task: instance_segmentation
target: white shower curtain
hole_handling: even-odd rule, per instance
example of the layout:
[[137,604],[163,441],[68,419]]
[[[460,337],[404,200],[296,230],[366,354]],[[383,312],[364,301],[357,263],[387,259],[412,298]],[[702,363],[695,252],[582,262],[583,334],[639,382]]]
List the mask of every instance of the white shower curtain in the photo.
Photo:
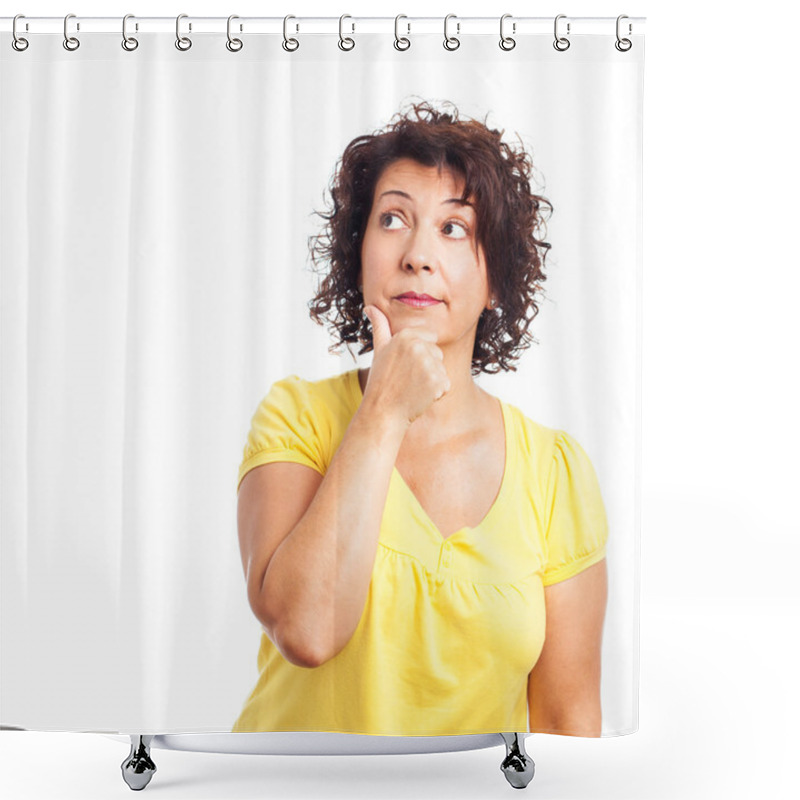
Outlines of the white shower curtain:
[[2,46],[0,353],[2,616],[0,632],[0,709],[2,725],[29,729],[145,733],[229,731],[257,680],[256,657],[262,630],[248,603],[237,534],[237,474],[253,414],[273,383],[294,374],[312,382],[370,364],[371,354],[329,353],[330,333],[310,320],[307,306],[317,287],[307,244],[319,230],[337,160],[353,138],[379,130],[412,102],[453,103],[464,117],[482,120],[531,153],[539,193],[552,202],[544,298],[531,330],[536,339],[513,371],[478,377],[478,384],[543,425],[572,434],[592,459],[608,518],[608,600],[602,646],[603,735],[629,733],[637,728],[642,94],[645,39],[638,19],[628,51],[618,49],[614,21],[573,28],[569,49],[556,51],[551,26],[518,19],[514,49],[501,50],[496,28],[462,19],[458,49],[445,50],[440,22],[416,25],[408,51],[395,49],[392,18],[374,32],[358,32],[352,50],[338,48],[337,19],[327,20],[326,32],[292,31],[301,45],[292,53],[282,48],[282,20],[261,21],[261,33],[237,32],[242,49],[228,50],[224,19],[195,30],[189,50],[177,50],[174,30],[140,31],[135,51],[121,48],[121,34],[86,30],[74,52],[65,49],[61,33],[27,33],[27,50]]

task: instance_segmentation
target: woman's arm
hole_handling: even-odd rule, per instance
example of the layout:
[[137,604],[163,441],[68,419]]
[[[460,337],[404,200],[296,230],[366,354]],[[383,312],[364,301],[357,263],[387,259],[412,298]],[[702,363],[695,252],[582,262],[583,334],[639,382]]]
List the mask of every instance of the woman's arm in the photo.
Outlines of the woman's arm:
[[379,530],[393,467],[407,427],[365,399],[352,419],[324,477],[306,465],[284,462],[265,464],[250,471],[241,482],[238,501],[239,540],[251,608],[272,641],[288,661],[302,667],[316,667],[336,655],[351,638],[363,611],[379,538]]
[[546,635],[542,653],[528,679],[528,699],[531,731],[600,737],[601,729],[600,677],[602,634],[607,597],[607,576],[606,563],[604,559],[573,577],[545,588],[546,618]]
[[366,600],[391,473],[410,424],[451,388],[435,332],[422,327],[408,327],[393,335],[387,317],[375,306],[364,307],[372,322],[374,354],[364,395],[324,477],[304,465],[281,463],[262,465],[247,473],[240,486],[238,519],[240,543],[250,605],[275,645],[288,660],[300,666],[315,667],[334,657],[350,640],[360,620]]

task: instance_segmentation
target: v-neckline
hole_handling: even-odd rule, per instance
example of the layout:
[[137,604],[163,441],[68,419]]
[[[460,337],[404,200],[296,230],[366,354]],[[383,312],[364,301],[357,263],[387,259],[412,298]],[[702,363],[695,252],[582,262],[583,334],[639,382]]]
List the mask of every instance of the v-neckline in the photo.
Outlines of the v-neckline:
[[[499,488],[492,503],[480,521],[474,526],[464,525],[445,537],[432,519],[395,465],[393,465],[392,473],[408,495],[426,522],[428,527],[441,543],[447,542],[457,535],[482,528],[489,520],[503,500],[509,480],[511,448],[510,433],[509,428],[510,424],[509,411],[502,399],[497,398],[500,404],[504,429],[504,468]],[[363,398],[363,392],[360,385],[359,369],[351,370],[352,387],[359,406]]]

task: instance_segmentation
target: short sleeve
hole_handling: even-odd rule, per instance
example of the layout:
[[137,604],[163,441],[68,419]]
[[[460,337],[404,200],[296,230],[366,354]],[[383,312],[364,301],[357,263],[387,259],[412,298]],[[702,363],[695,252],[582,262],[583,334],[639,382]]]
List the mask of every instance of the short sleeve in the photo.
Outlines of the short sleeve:
[[324,423],[320,413],[320,404],[316,402],[312,392],[313,384],[296,376],[290,376],[273,384],[253,415],[238,475],[237,490],[246,474],[255,467],[274,462],[291,462],[303,464],[325,474],[326,468],[322,454],[320,430]]
[[550,511],[546,531],[548,558],[543,580],[545,586],[568,579],[604,558],[608,531],[606,513],[595,471],[587,455],[578,442],[563,431],[556,431],[551,468],[546,491],[546,508]]

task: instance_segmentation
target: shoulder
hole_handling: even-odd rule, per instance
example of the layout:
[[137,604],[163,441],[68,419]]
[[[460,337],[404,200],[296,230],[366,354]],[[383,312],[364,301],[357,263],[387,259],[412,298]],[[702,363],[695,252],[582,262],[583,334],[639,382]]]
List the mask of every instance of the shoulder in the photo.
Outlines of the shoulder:
[[292,374],[274,382],[258,405],[252,419],[239,476],[240,482],[247,470],[271,460],[289,460],[307,464],[324,474],[352,413],[348,401],[348,373],[320,380],[311,380]]
[[512,430],[519,448],[520,454],[524,461],[534,466],[541,467],[549,463],[552,458],[558,438],[565,432],[544,425],[532,419],[528,416],[515,405],[503,401],[512,424]]
[[293,374],[276,381],[262,400],[254,416],[253,423],[254,428],[289,430],[298,435],[317,440],[324,451],[330,456],[338,446],[358,406],[358,399],[353,387],[353,382],[357,383],[357,373],[352,371],[321,379],[313,380]]
[[556,473],[564,471],[571,473],[577,478],[580,474],[594,471],[591,462],[585,450],[575,436],[560,428],[549,427],[532,419],[514,405],[506,404],[513,422],[520,454],[523,460],[539,478],[540,483],[545,486]]
[[288,403],[297,407],[310,408],[333,413],[339,410],[342,406],[351,405],[351,384],[353,379],[351,371],[321,379],[312,380],[293,374],[285,377],[273,383],[262,403]]

